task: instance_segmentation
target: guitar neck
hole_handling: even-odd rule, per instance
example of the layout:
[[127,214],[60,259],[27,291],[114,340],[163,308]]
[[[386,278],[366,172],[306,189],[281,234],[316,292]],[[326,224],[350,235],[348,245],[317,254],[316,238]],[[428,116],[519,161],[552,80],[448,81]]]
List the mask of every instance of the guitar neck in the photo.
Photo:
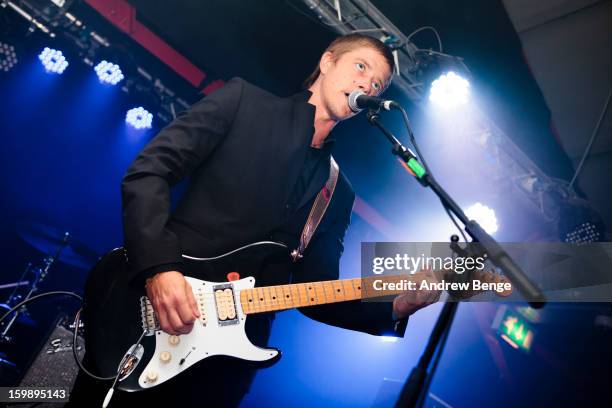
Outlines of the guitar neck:
[[244,314],[251,314],[284,310],[296,308],[365,299],[372,299],[401,293],[405,290],[374,290],[373,283],[376,279],[388,283],[398,283],[408,278],[414,279],[415,275],[392,275],[383,276],[314,282],[260,287],[240,291],[240,300]]

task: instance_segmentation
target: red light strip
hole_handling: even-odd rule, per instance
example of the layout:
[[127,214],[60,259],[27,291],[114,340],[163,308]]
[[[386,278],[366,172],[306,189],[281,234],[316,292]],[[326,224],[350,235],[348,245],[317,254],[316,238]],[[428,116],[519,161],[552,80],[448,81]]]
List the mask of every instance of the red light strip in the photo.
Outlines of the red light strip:
[[[149,51],[195,87],[198,88],[206,77],[206,73],[201,70],[136,19],[136,12],[135,8],[124,0],[85,0],[86,3],[93,8],[120,30],[128,35],[135,41]],[[223,85],[223,81],[217,79],[202,90],[206,94]]]

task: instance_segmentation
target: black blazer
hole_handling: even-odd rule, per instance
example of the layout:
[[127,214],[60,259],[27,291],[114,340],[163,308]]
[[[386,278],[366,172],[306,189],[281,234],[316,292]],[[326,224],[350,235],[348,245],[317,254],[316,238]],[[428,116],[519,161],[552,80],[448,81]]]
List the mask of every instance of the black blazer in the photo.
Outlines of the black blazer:
[[[254,241],[273,239],[282,241],[295,248],[314,198],[329,176],[329,164],[319,165],[303,199],[291,203],[291,193],[301,171],[314,131],[314,106],[307,103],[311,93],[306,91],[288,98],[277,97],[236,77],[223,87],[196,103],[157,135],[135,159],[122,181],[123,213],[125,244],[132,267],[132,278],[139,281],[163,270],[181,270],[181,254],[200,256],[213,256]],[[338,265],[343,248],[342,241],[349,222],[355,195],[346,177],[341,173],[329,207],[301,262],[272,265],[256,279],[267,283],[296,282],[338,279]],[[301,309],[304,314],[326,323],[374,334],[388,333],[403,336],[405,321],[398,325],[391,319],[391,303],[348,302]],[[170,213],[170,187],[187,177],[191,178],[189,186],[174,211]]]

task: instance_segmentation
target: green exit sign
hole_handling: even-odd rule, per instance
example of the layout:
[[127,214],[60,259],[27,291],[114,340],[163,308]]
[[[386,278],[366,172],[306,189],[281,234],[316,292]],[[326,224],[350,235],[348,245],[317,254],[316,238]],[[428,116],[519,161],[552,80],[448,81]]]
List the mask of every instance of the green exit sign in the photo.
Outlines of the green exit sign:
[[534,330],[525,319],[511,309],[503,305],[498,311],[495,321],[494,326],[497,326],[497,331],[501,338],[511,345],[511,346],[529,353],[534,337]]

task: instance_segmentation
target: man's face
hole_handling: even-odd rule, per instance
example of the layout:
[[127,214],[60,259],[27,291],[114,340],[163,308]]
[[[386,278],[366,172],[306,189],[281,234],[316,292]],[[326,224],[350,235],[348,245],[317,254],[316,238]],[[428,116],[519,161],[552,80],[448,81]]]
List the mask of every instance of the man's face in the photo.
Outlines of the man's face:
[[385,59],[378,51],[369,47],[362,47],[341,55],[336,61],[331,53],[327,52],[322,57],[320,65],[321,75],[321,99],[322,105],[332,119],[338,121],[344,120],[355,115],[348,106],[348,95],[355,90],[360,90],[370,96],[377,96],[386,88],[391,76],[390,68]]

